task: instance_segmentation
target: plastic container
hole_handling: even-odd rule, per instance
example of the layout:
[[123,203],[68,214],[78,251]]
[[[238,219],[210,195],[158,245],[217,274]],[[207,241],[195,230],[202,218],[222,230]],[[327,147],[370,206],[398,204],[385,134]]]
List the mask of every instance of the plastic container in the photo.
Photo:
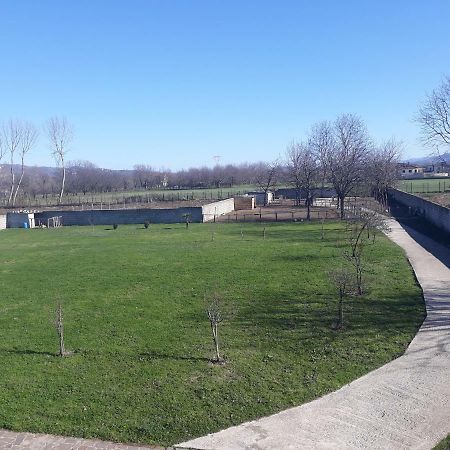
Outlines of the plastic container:
[[23,228],[27,229],[28,227],[28,222],[24,222],[23,224]]

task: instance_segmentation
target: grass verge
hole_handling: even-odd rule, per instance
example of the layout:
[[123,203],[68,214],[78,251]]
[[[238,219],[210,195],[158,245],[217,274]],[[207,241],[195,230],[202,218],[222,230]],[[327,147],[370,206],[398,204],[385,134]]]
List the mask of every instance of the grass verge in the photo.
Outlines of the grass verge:
[[[342,333],[330,330],[336,315],[337,297],[325,274],[339,263],[343,230],[341,223],[325,223],[325,237],[322,241],[320,224],[191,224],[188,230],[182,225],[120,226],[116,231],[105,227],[76,227],[42,230],[5,230],[0,235],[0,361],[0,428],[97,438],[127,442],[169,445],[314,399],[337,388],[402,354],[423,320],[425,312],[421,292],[401,249],[382,236],[366,249],[366,296],[351,298],[345,308],[347,327]],[[226,365],[212,365],[213,348],[205,307],[212,291],[222,295],[224,320],[219,331]],[[66,349],[75,353],[69,358],[57,358],[57,336],[52,323],[57,301],[64,305]],[[267,239],[261,238],[265,226]]]

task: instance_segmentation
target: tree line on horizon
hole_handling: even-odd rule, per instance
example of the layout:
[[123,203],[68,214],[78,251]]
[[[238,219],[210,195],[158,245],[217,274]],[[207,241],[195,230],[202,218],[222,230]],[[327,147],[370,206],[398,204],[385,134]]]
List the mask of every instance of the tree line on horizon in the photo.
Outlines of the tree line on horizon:
[[[314,124],[303,141],[293,141],[288,145],[284,155],[269,162],[219,165],[175,171],[157,169],[145,164],[136,164],[132,170],[114,170],[101,168],[89,161],[68,160],[69,150],[74,137],[73,127],[65,117],[52,117],[44,124],[43,133],[58,168],[32,167],[26,166],[26,158],[35,146],[40,134],[38,128],[30,122],[10,119],[0,124],[0,172],[0,202],[6,206],[13,207],[20,204],[20,199],[55,196],[61,204],[65,195],[159,189],[174,189],[225,188],[240,185],[253,185],[266,192],[280,185],[291,186],[298,192],[298,198],[303,198],[309,210],[315,188],[329,184],[335,189],[340,207],[343,215],[345,198],[358,186],[365,185],[369,193],[381,201],[385,201],[388,187],[392,186],[397,178],[396,168],[402,151],[402,144],[393,138],[378,144],[370,135],[364,122],[360,117],[352,114],[342,114],[333,121],[325,121]],[[440,86],[429,94],[418,110],[416,121],[420,126],[424,142],[435,147],[439,153],[439,147],[450,148],[450,77],[446,77]]]

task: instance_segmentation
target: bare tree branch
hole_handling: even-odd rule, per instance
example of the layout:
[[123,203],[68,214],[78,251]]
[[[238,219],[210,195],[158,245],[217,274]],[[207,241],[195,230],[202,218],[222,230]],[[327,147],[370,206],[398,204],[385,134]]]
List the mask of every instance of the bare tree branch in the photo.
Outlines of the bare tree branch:
[[66,155],[69,150],[68,146],[73,139],[73,127],[69,123],[65,117],[60,118],[58,117],[51,117],[46,124],[46,132],[52,149],[52,153],[57,163],[62,169],[61,189],[59,196],[59,203],[61,203],[64,192],[66,174],[65,159]]
[[441,85],[430,93],[420,107],[416,119],[416,121],[420,124],[423,141],[427,144],[444,144],[450,147],[450,76],[447,76]]
[[336,119],[334,123],[324,122],[313,127],[310,138],[311,143],[322,163],[324,170],[336,191],[341,212],[341,218],[344,218],[345,209],[344,200],[356,186],[363,181],[365,164],[369,153],[372,147],[372,143],[364,123],[361,119],[356,116],[349,114],[343,114]]
[[280,169],[280,165],[278,159],[270,163],[262,163],[257,167],[256,172],[255,181],[258,186],[264,193],[264,207],[267,203],[267,194],[270,189],[274,189],[277,184]]
[[2,128],[3,140],[6,151],[9,155],[10,159],[10,183],[9,194],[7,203],[11,206],[13,199],[13,195],[15,187],[14,157],[17,150],[20,144],[22,139],[23,129],[21,124],[19,121],[11,119],[4,123]]
[[313,146],[309,143],[302,143],[292,142],[287,149],[287,168],[289,181],[294,187],[296,191],[297,201],[301,200],[300,199],[303,192],[305,195],[305,204],[307,208],[307,220],[310,220],[310,211],[313,201],[314,189],[318,183],[320,172],[320,166],[317,156],[313,150]]
[[23,180],[25,169],[24,162],[26,154],[30,151],[35,144],[37,140],[38,136],[38,132],[34,125],[28,122],[26,122],[21,125],[22,127],[21,139],[19,147],[19,152],[21,160],[21,174],[17,184],[12,203],[14,206],[16,203],[16,199],[21,185]]

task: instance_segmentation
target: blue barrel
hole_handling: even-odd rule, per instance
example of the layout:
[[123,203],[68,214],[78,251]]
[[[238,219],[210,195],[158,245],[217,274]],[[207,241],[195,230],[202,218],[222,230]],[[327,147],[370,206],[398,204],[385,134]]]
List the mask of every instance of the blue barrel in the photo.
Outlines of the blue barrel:
[[28,227],[28,222],[24,222],[23,224],[23,228],[27,229]]

